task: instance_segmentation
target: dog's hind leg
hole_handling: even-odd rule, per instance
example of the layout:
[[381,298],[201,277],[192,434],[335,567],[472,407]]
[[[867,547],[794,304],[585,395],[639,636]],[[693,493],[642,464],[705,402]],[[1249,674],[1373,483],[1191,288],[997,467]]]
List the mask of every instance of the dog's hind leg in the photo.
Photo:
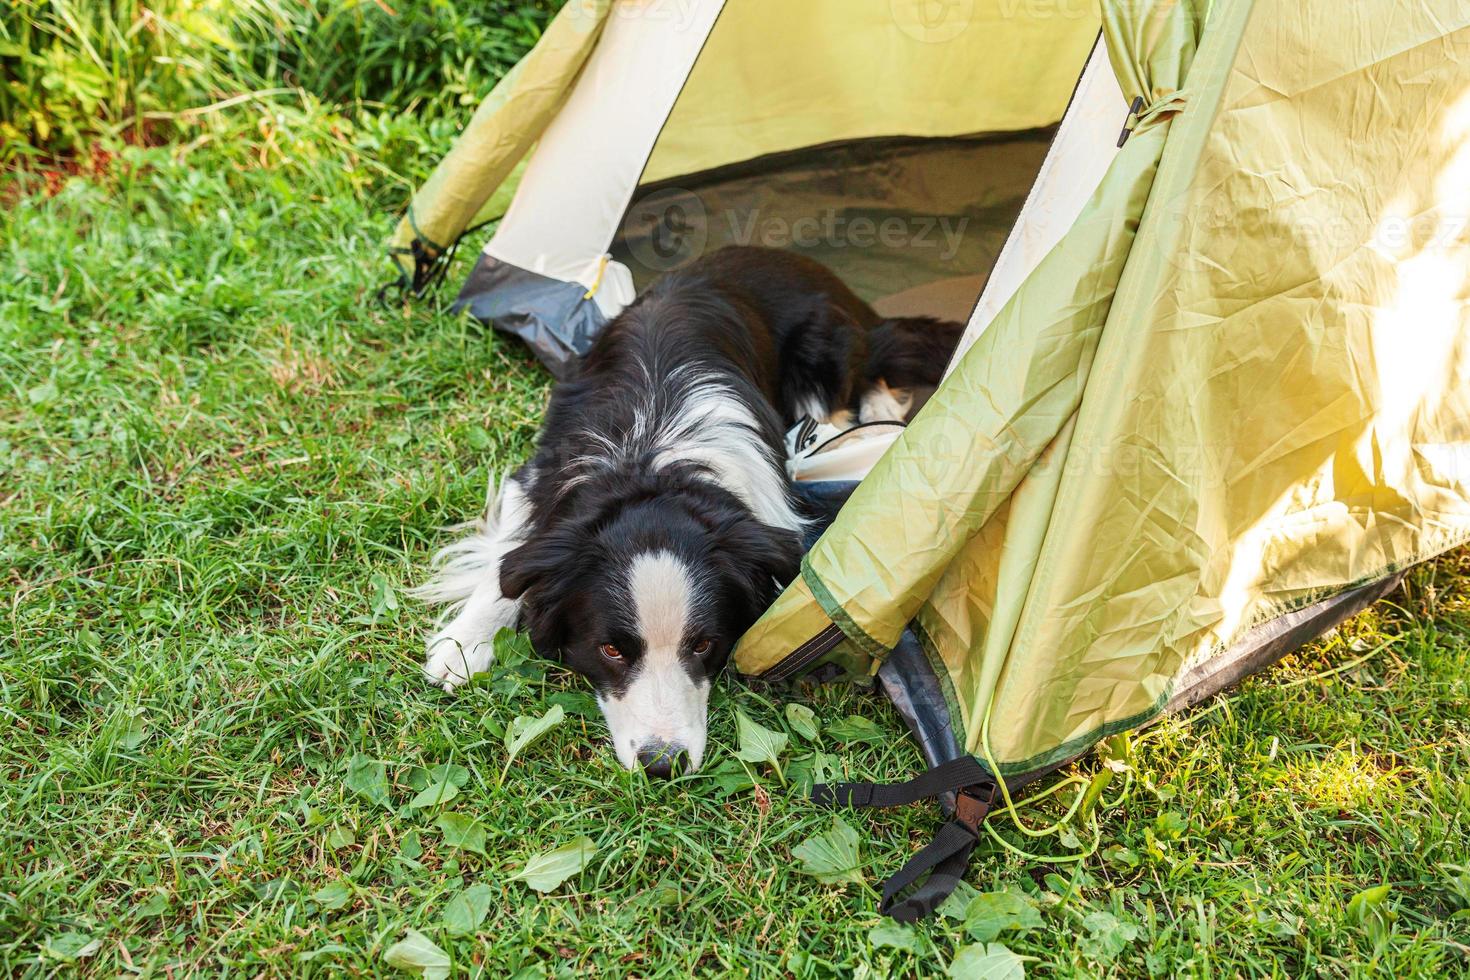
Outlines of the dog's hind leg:
[[863,387],[859,395],[859,421],[910,421],[936,390],[963,334],[965,324],[925,317],[887,319],[876,325],[868,334],[867,363]]
[[520,602],[503,596],[500,584],[500,562],[504,555],[519,544],[529,520],[530,506],[526,492],[527,474],[524,469],[504,481],[487,510],[469,535],[439,551],[434,560],[436,571],[432,580],[412,592],[425,602],[447,604],[446,621],[428,640],[424,674],[430,683],[449,691],[488,668],[493,659],[495,634],[502,628],[516,626]]
[[781,345],[777,406],[787,427],[804,416],[819,422],[839,421],[834,416],[850,409],[856,383],[860,380],[867,356],[863,329],[843,310],[829,304],[823,296],[812,299],[812,308],[805,318],[791,326]]

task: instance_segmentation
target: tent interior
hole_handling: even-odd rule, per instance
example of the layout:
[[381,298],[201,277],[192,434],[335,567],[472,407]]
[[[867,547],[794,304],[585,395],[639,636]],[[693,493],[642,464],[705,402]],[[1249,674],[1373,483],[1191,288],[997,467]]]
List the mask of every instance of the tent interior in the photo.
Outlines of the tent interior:
[[[754,244],[795,250],[823,262],[883,314],[968,321],[1004,250],[1014,249],[1028,269],[1049,245],[1035,222],[1060,209],[1059,235],[1102,177],[1127,113],[1126,103],[1108,65],[1095,5],[1085,3],[967,4],[964,17],[924,21],[925,6],[877,0],[822,0],[797,4],[750,0],[724,6],[656,138],[609,250],[640,289],[661,272],[725,245]],[[1000,278],[1017,286],[1025,272]]]

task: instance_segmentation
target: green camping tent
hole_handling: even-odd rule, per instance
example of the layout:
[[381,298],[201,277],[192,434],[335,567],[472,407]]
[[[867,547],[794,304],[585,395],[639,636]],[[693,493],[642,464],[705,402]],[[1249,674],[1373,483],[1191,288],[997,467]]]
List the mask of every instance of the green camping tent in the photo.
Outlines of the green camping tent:
[[[731,0],[682,6],[684,21],[653,16],[660,3],[588,3],[563,12],[515,76],[506,79],[415,204],[394,244],[408,279],[425,280],[470,221],[499,213],[490,197],[538,141],[510,208],[460,298],[471,313],[525,336],[555,370],[572,360],[647,275],[769,219],[899,217],[911,230],[924,215],[967,220],[964,244],[945,257],[908,237],[852,248],[852,232],[788,241],[830,263],[881,311],[970,315],[966,341],[944,385],[847,499],[785,593],[739,644],[735,663],[748,676],[877,675],[935,765],[979,756],[905,792],[872,791],[878,804],[1001,775],[1012,789],[1065,763],[1105,737],[1221,690],[1385,594],[1405,568],[1470,540],[1470,6],[1460,0],[1035,0],[849,0],[800,4]],[[966,846],[956,839],[918,864],[937,868]],[[929,888],[905,915],[931,908],[944,883]],[[870,793],[860,787],[835,794],[857,804]]]

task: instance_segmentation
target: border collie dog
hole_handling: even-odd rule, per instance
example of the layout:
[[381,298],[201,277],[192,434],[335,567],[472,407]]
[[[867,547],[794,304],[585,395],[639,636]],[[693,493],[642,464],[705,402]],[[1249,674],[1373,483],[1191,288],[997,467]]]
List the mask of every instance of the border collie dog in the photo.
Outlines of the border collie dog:
[[[424,671],[431,683],[451,690],[491,664],[494,636],[502,627],[525,627],[538,653],[559,658],[592,682],[620,763],[661,777],[700,766],[706,743],[708,693],[736,642],[798,571],[805,522],[790,494],[783,458],[783,432],[802,415],[821,420],[858,407],[876,367],[868,363],[868,333],[881,324],[876,314],[822,265],[789,252],[739,247],[721,250],[662,277],[608,325],[572,379],[554,387],[534,457],[502,483],[474,532],[436,555],[437,575],[417,593],[427,601],[448,604],[445,623],[429,640]],[[884,358],[899,358],[915,342],[900,330],[880,335]],[[919,381],[937,383],[944,357]],[[958,325],[947,325],[948,348],[958,339]]]

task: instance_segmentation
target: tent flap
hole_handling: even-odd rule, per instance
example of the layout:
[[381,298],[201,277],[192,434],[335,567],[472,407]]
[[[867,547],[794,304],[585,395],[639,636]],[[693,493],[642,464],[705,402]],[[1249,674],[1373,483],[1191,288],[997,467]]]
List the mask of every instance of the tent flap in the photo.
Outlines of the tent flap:
[[593,50],[614,0],[571,0],[554,17],[537,45],[502,78],[481,104],[457,142],[414,196],[407,212],[388,241],[388,251],[406,281],[421,290],[438,261],[469,226],[498,217],[509,203],[507,196],[494,194],[516,169],[562,105],[586,59]]

